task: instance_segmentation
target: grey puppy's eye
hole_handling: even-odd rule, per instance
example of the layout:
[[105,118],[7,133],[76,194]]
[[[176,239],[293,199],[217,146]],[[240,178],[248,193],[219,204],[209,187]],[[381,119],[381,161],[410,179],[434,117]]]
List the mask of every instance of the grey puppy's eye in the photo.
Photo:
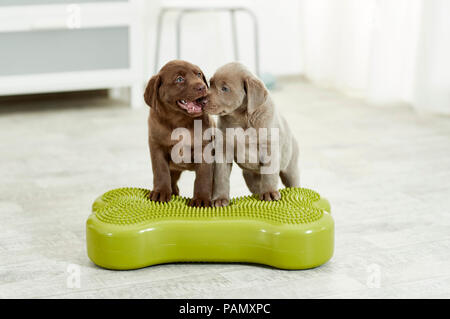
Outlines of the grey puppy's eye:
[[176,83],[180,83],[184,82],[184,78],[182,76],[178,76],[175,81]]
[[229,88],[225,86],[224,86],[220,89],[224,92],[229,92]]

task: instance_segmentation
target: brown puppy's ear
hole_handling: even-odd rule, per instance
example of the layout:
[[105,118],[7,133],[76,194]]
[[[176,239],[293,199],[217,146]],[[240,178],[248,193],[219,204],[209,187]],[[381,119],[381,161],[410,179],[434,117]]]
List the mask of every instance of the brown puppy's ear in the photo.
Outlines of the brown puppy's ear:
[[247,77],[244,81],[244,89],[246,93],[247,99],[247,113],[251,114],[257,110],[261,105],[263,105],[266,100],[268,93],[266,88],[264,84],[259,79],[251,77]]
[[149,81],[146,88],[144,95],[144,99],[147,105],[155,108],[157,103],[158,95],[158,91],[161,84],[161,79],[159,75],[157,74],[152,77]]

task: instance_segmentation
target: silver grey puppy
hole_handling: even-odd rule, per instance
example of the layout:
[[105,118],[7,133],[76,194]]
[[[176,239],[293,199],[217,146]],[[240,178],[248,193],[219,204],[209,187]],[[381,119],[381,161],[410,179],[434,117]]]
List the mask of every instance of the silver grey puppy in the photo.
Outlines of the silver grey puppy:
[[[234,62],[225,65],[218,69],[210,81],[209,102],[205,108],[205,112],[219,116],[217,126],[223,133],[223,150],[226,154],[226,145],[230,140],[226,133],[227,128],[241,128],[245,130],[253,127],[257,133],[260,128],[267,128],[268,135],[264,144],[259,133],[257,139],[241,139],[234,137],[234,161],[242,168],[244,178],[248,187],[253,194],[258,194],[260,199],[268,201],[281,199],[278,189],[279,176],[286,187],[299,187],[299,179],[298,158],[299,154],[298,145],[289,128],[285,119],[276,112],[273,102],[265,85],[242,64]],[[229,192],[230,188],[229,179],[233,163],[215,163],[213,190],[213,206],[225,206],[229,204]],[[245,149],[245,162],[238,161],[239,150]],[[278,129],[279,135],[279,141],[274,141],[275,136],[270,134],[272,128]],[[278,154],[278,160],[274,163],[274,156],[263,158],[262,154]],[[256,161],[248,161],[254,155],[255,145],[257,150]],[[277,145],[276,153],[272,152],[271,145]],[[263,171],[270,166],[270,174]],[[268,148],[261,152],[263,147]]]

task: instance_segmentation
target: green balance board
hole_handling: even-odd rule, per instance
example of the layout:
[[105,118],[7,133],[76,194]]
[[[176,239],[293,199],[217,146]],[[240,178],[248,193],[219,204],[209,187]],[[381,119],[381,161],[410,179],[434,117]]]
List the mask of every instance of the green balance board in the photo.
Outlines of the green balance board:
[[134,188],[120,188],[108,192],[99,197],[93,204],[93,212],[87,220],[87,250],[89,258],[97,265],[110,269],[134,269],[162,263],[179,262],[240,262],[264,264],[283,269],[304,269],[316,267],[328,261],[333,256],[334,242],[334,222],[330,212],[330,206],[327,200],[314,191],[303,188],[287,188],[280,191],[282,199],[278,201],[267,202],[258,200],[256,196],[250,196],[232,199],[228,207],[196,208],[188,206],[189,199],[174,195],[169,203],[152,202],[147,198],[149,190]]

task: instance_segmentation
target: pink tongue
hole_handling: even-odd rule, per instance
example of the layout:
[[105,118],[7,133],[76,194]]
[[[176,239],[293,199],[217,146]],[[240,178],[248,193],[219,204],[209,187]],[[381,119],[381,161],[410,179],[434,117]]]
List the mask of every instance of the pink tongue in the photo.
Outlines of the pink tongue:
[[188,102],[185,107],[188,113],[198,113],[202,111],[201,107],[196,104],[193,102]]

